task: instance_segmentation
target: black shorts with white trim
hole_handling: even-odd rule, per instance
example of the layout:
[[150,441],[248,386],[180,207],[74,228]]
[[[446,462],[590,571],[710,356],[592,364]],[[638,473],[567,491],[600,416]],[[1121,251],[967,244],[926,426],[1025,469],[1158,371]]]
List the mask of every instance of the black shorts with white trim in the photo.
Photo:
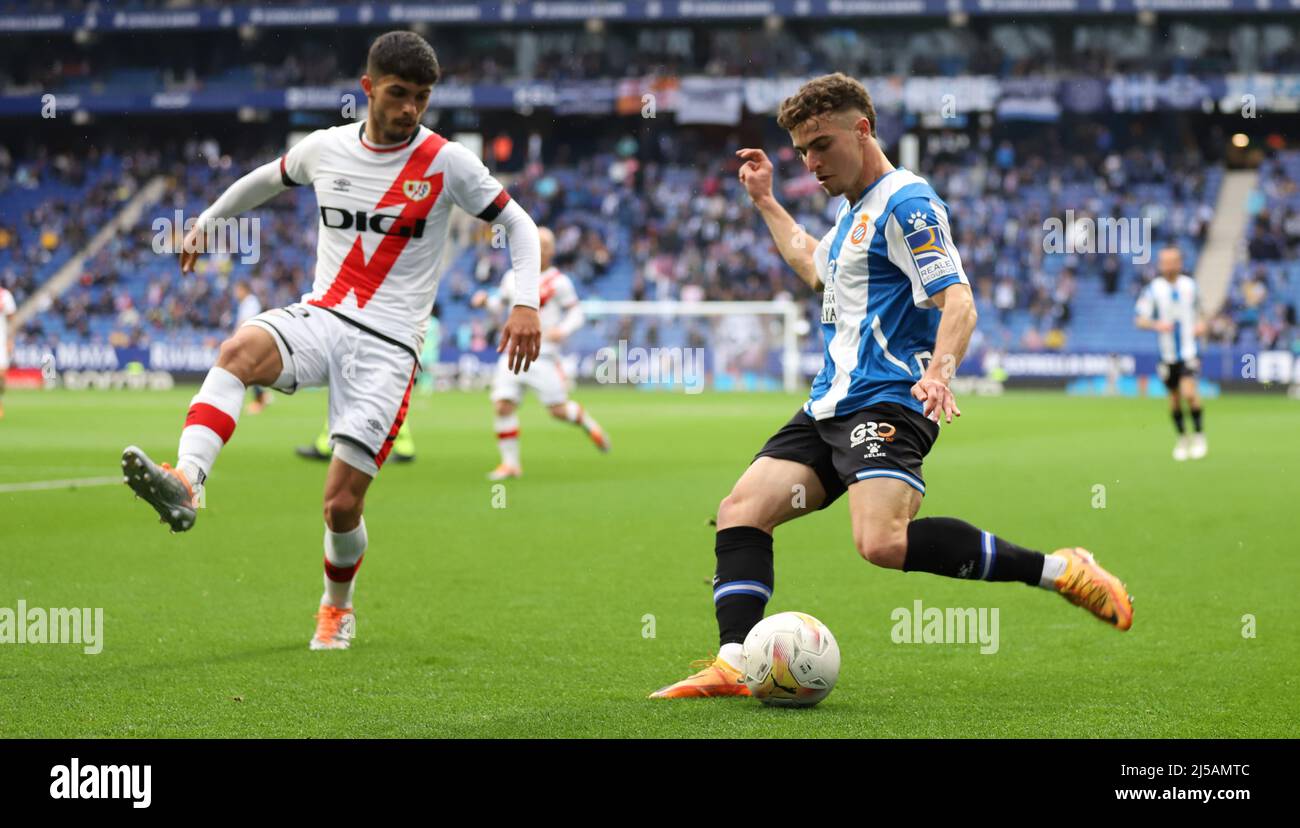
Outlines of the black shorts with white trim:
[[852,413],[816,421],[801,408],[780,430],[770,438],[756,456],[789,460],[809,466],[817,475],[827,495],[820,508],[825,508],[841,496],[849,486],[862,480],[885,477],[901,480],[924,495],[925,489],[922,473],[922,462],[938,438],[939,426],[916,411],[896,403],[877,403]]

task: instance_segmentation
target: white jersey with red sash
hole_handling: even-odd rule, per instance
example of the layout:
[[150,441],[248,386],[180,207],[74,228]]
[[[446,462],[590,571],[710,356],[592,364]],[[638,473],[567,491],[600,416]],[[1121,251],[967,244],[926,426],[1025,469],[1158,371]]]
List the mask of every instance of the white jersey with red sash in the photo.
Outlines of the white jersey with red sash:
[[364,135],[364,124],[321,129],[308,135],[280,159],[281,176],[286,185],[312,185],[319,207],[316,271],[311,292],[302,298],[305,303],[329,310],[419,352],[438,285],[439,266],[446,247],[452,205],[491,222],[509,201],[509,195],[471,150],[422,126],[408,141],[388,146],[373,145]]

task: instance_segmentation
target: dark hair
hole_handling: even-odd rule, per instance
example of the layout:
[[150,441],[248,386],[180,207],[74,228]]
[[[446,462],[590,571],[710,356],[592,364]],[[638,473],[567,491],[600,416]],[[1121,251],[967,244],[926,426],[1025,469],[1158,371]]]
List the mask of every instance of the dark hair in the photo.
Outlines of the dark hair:
[[864,86],[858,81],[841,73],[835,73],[814,78],[803,85],[796,94],[783,101],[778,112],[778,125],[789,132],[811,118],[848,110],[859,110],[871,123],[871,135],[876,136],[876,113],[869,94]]
[[416,33],[407,31],[392,31],[379,36],[372,44],[368,53],[366,72],[374,80],[387,75],[395,75],[403,80],[421,85],[437,83],[440,78],[440,69],[436,55],[429,43]]

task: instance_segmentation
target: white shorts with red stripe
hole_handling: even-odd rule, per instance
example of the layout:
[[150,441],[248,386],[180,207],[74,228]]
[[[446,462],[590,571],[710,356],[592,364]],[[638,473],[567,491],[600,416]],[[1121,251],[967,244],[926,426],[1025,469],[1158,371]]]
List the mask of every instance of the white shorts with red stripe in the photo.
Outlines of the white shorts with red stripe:
[[531,365],[527,371],[516,374],[509,369],[508,354],[503,354],[497,363],[491,389],[491,401],[506,400],[519,404],[525,388],[533,389],[543,405],[550,406],[567,402],[569,393],[568,380],[557,355],[543,355]]
[[284,369],[272,387],[287,394],[299,388],[329,386],[329,429],[335,456],[373,478],[383,464],[406,417],[418,363],[416,355],[405,345],[367,328],[331,310],[302,304],[267,311],[243,323],[267,330],[278,345]]

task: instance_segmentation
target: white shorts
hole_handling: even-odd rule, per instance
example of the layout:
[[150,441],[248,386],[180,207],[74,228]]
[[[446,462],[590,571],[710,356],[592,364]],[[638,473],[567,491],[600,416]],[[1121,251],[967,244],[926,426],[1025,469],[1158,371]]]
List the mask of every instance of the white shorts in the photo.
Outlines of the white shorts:
[[267,311],[243,323],[267,330],[278,345],[284,369],[272,387],[290,395],[300,387],[329,386],[329,430],[336,457],[372,477],[385,462],[405,418],[419,361],[411,350],[326,309],[297,303],[287,307]]
[[503,353],[496,366],[491,389],[491,401],[508,400],[518,404],[521,400],[525,388],[531,388],[538,396],[541,403],[547,407],[568,401],[568,381],[558,356],[543,356],[533,362],[527,371],[516,374],[510,370],[508,355]]

